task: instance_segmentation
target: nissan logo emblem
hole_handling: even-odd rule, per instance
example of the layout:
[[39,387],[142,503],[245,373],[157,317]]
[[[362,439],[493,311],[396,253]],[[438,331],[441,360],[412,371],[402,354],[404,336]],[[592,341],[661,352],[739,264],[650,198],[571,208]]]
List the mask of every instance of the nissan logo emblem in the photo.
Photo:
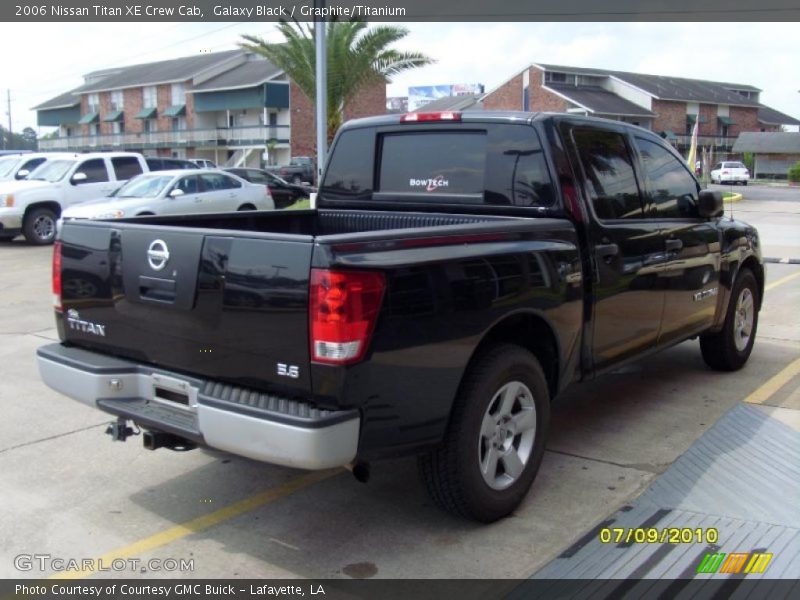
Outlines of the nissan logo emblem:
[[155,240],[148,246],[147,256],[148,262],[151,268],[156,271],[162,270],[166,265],[170,256],[166,243],[162,240]]

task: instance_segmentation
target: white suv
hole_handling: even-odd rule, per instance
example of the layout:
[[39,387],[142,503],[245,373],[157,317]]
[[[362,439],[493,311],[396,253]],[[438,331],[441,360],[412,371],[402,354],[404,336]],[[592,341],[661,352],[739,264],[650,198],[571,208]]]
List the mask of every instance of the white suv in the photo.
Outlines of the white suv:
[[46,161],[34,170],[25,180],[0,182],[0,239],[9,240],[22,232],[29,243],[41,245],[53,243],[56,233],[56,222],[63,209],[77,203],[107,196],[128,179],[149,170],[144,158],[140,154],[123,152],[105,152],[99,153],[63,155]]
[[749,171],[742,162],[726,161],[725,162],[717,163],[710,172],[710,177],[712,182],[721,184],[727,182],[747,185],[750,176]]

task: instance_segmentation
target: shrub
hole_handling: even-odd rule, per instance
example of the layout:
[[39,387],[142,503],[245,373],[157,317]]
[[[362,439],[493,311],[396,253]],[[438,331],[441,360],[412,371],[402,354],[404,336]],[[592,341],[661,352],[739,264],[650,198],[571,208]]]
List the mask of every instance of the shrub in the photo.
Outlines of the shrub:
[[788,173],[788,177],[789,181],[796,182],[800,182],[800,161],[793,166],[789,169]]

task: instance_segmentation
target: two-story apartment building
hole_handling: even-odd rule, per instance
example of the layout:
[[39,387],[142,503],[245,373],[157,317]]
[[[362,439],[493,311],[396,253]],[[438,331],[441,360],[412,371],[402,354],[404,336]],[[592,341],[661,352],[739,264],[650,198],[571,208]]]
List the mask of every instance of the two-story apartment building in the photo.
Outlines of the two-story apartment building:
[[[58,128],[56,137],[40,138],[40,150],[129,150],[151,155],[210,159],[219,164],[257,166],[265,161],[265,150],[271,164],[284,164],[293,155],[314,155],[313,132],[309,144],[308,123],[313,124],[313,110],[309,113],[310,102],[284,72],[261,57],[241,50],[233,50],[97,71],[85,75],[83,85],[36,106],[38,125]],[[385,110],[385,85],[377,85],[365,93],[358,105],[347,110],[349,117],[382,114]]]
[[484,95],[480,100],[482,108],[489,110],[519,110],[564,112],[596,116],[633,123],[659,133],[681,149],[689,145],[694,123],[698,121],[699,144],[721,151],[730,151],[740,132],[779,131],[782,125],[800,125],[799,120],[761,104],[759,98],[761,90],[751,85],[719,82],[596,69],[533,63]]

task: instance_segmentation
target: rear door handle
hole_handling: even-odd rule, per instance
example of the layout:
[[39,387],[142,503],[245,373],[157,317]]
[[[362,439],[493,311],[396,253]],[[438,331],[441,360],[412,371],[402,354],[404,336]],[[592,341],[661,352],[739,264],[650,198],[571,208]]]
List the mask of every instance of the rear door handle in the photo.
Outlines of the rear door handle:
[[617,255],[619,252],[619,246],[616,244],[603,244],[595,246],[595,253],[598,258],[607,259]]
[[680,251],[683,247],[683,243],[681,239],[666,239],[666,251]]

